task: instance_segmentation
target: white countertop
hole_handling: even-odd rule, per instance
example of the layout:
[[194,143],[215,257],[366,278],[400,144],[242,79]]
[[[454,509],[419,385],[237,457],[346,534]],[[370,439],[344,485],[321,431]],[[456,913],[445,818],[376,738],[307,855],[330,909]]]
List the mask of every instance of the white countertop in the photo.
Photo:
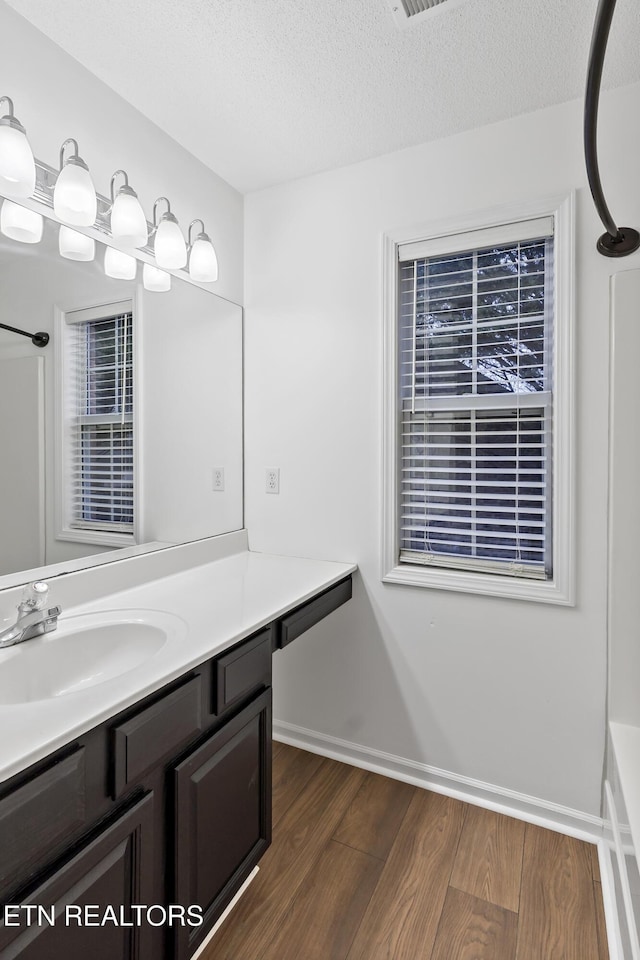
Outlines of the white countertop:
[[[168,643],[143,664],[113,679],[79,691],[45,700],[0,706],[0,782],[5,780],[161,687],[210,657],[248,636],[294,607],[357,570],[355,565],[254,553],[246,550],[227,557],[105,596],[88,604],[64,609],[59,620],[61,630],[66,617],[102,611],[147,610],[171,613],[185,620],[184,634],[179,641]],[[3,658],[17,648],[0,649],[0,671]],[[48,636],[55,643],[56,632]],[[52,590],[52,604],[57,600]]]

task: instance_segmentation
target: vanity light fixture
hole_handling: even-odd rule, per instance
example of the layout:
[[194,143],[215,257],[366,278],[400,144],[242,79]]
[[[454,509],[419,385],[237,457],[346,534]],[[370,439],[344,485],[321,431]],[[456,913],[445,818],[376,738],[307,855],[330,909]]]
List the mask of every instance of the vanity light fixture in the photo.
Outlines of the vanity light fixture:
[[[160,197],[155,201],[153,209],[153,225],[155,229],[154,250],[157,267],[165,269],[179,269],[185,266],[187,262],[187,253],[186,244],[176,218],[171,211],[169,200],[165,197]],[[159,224],[157,218],[157,207],[162,200],[167,204],[167,211],[161,216]]]
[[[190,224],[188,233],[189,247],[189,257],[188,268],[191,279],[202,282],[215,282],[218,278],[218,265],[216,253],[210,238],[205,232],[204,223],[201,219],[196,219]],[[195,240],[191,240],[192,228],[199,223],[202,227],[201,232],[196,236]]]
[[59,229],[59,251],[61,256],[67,259],[85,262],[93,261],[95,257],[95,243],[93,239],[78,232],[67,226],[61,225]]
[[144,263],[143,268],[143,285],[146,290],[156,292],[168,292],[171,288],[171,275],[159,269],[148,263]]
[[0,232],[11,239],[25,243],[35,244],[41,241],[43,233],[43,217],[38,213],[5,199],[2,204],[2,208],[0,212]]
[[0,117],[0,187],[4,193],[12,197],[21,198],[30,197],[34,192],[36,180],[36,171],[34,157],[26,135],[25,129],[19,122],[14,114],[13,100],[6,96],[2,96],[0,102],[7,104],[8,111],[6,115]]
[[[118,170],[112,175],[110,190],[112,206],[110,220],[112,237],[124,246],[134,248],[144,247],[148,241],[148,229],[145,215],[136,193],[129,185],[128,176],[125,170]],[[124,183],[114,196],[115,181],[120,173],[124,176]]]
[[[73,138],[66,139],[60,148],[58,170],[34,158],[24,127],[15,116],[13,99],[2,95],[0,102],[0,135],[0,231],[7,236],[25,243],[39,243],[43,232],[43,218],[37,210],[53,210],[59,224],[59,253],[66,259],[84,261],[95,260],[95,236],[114,244],[105,253],[105,273],[117,279],[132,279],[136,273],[136,262],[130,253],[142,248],[142,260],[154,254],[155,266],[148,264],[143,271],[143,282],[147,290],[165,291],[171,289],[171,280],[167,271],[184,271],[183,275],[198,283],[212,283],[218,279],[218,265],[215,249],[201,219],[193,220],[188,231],[188,245],[166,196],[159,197],[154,203],[152,223],[148,222],[136,193],[131,187],[126,170],[118,169],[111,178],[110,198],[97,194],[88,166],[79,155],[78,141]],[[10,203],[14,199],[33,198],[29,210]],[[91,227],[91,238],[71,228]],[[166,212],[159,214],[160,203],[166,204]],[[118,177],[124,178],[118,187]]]
[[106,275],[114,279],[129,280],[135,279],[137,268],[137,262],[134,257],[108,245],[105,252],[104,265],[104,270]]
[[[95,222],[97,214],[97,200],[95,188],[87,165],[78,154],[78,145],[76,140],[71,138],[64,141],[60,151],[60,170],[55,185],[53,199],[55,215],[64,222],[76,226],[92,226]],[[64,160],[65,149],[69,143],[73,145],[74,153]]]

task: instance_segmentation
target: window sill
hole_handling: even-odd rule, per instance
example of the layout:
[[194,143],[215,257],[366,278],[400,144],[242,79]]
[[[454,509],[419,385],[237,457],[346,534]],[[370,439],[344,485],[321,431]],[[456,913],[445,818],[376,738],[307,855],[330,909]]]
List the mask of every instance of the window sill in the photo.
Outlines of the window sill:
[[120,547],[135,546],[137,542],[133,533],[111,533],[107,531],[101,531],[81,529],[66,528],[56,533],[56,539],[63,541],[91,544],[108,547]]
[[391,569],[381,577],[384,583],[423,587],[511,599],[525,600],[571,606],[575,605],[572,591],[554,581],[546,581],[439,568],[426,568],[418,565],[402,564]]

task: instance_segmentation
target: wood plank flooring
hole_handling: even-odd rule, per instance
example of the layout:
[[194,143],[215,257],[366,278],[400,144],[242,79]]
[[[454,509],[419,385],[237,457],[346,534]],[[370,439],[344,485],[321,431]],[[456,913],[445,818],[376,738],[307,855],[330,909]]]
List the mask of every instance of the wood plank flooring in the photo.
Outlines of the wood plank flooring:
[[455,800],[277,743],[274,752],[273,787],[273,843],[261,862],[258,876],[202,956],[202,960],[608,960],[597,858],[594,846]]

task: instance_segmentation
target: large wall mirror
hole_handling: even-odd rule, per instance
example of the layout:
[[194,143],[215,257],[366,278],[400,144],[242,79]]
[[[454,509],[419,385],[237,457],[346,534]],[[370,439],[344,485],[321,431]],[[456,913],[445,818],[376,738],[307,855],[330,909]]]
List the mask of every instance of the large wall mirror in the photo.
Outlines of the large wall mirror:
[[[168,293],[144,289],[140,262],[134,280],[111,279],[104,272],[105,247],[96,241],[95,261],[85,263],[63,258],[58,251],[58,223],[46,218],[40,243],[22,243],[0,234],[0,323],[51,336],[47,347],[39,348],[26,338],[0,328],[0,589],[34,578],[124,556],[117,551],[152,549],[216,535],[242,528],[242,308],[182,278],[172,277]],[[116,486],[122,488],[122,510],[110,513],[104,504]],[[85,416],[77,416],[76,392],[88,392],[83,401]],[[115,390],[121,399],[114,405],[111,393]],[[80,331],[92,329],[93,341]]]

